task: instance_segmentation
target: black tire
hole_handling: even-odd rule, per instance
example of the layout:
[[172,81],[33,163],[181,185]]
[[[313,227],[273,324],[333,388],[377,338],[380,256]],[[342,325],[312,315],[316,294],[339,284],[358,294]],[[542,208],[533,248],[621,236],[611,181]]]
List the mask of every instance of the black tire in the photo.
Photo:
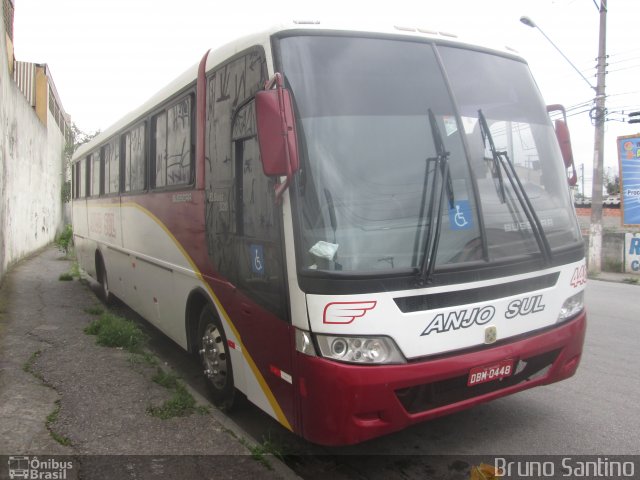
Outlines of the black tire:
[[212,306],[209,304],[203,308],[199,319],[197,340],[199,356],[204,370],[206,382],[212,399],[215,405],[222,410],[230,412],[236,401],[236,390],[234,385],[232,364],[227,341],[222,325]]
[[110,290],[109,287],[107,271],[101,256],[99,258],[97,267],[98,281],[100,285],[100,294],[103,301],[107,306],[113,301],[113,295]]

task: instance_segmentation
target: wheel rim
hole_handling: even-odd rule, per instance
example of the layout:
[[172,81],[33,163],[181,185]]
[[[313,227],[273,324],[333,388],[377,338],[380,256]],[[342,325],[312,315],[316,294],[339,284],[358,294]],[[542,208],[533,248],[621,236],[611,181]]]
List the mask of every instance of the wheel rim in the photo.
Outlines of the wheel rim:
[[205,376],[208,378],[215,388],[221,390],[225,388],[227,381],[227,375],[228,371],[227,358],[222,337],[218,328],[214,324],[209,324],[205,329],[202,339],[202,346],[200,353],[202,359],[202,363],[205,369]]

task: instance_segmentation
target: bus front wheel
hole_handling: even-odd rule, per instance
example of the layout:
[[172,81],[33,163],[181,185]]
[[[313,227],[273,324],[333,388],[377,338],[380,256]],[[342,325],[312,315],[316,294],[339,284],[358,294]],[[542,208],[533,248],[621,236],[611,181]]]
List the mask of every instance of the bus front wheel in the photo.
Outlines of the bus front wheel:
[[214,311],[212,305],[208,305],[201,311],[198,328],[198,339],[199,353],[210,393],[214,403],[218,408],[228,411],[233,407],[235,398],[235,389],[231,361],[226,337],[220,321]]

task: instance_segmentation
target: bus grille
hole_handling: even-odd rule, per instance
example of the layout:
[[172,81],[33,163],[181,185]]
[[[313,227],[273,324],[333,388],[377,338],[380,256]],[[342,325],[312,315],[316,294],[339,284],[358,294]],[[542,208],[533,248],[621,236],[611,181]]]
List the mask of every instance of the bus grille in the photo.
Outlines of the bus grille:
[[440,293],[396,298],[394,300],[400,310],[404,313],[408,313],[463,305],[493,300],[552,287],[556,284],[559,277],[559,272],[532,278],[484,287]]
[[396,390],[396,396],[408,413],[414,414],[431,410],[443,406],[455,403],[513,386],[524,382],[533,380],[545,374],[556,359],[561,350],[556,350],[525,359],[526,365],[522,371],[500,381],[488,382],[471,387],[467,386],[468,375],[461,376],[437,382]]

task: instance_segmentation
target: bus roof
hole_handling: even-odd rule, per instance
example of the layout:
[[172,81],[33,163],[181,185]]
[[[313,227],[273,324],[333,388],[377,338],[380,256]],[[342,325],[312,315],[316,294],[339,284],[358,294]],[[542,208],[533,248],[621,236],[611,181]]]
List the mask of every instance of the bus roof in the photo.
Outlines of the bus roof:
[[[317,21],[294,21],[275,25],[265,30],[252,34],[244,36],[209,51],[207,60],[206,71],[210,70],[237,54],[253,46],[263,45],[267,53],[267,59],[270,60],[270,51],[268,47],[271,37],[278,34],[299,33],[306,31],[318,33],[352,33],[366,35],[375,35],[430,39],[466,47],[478,48],[514,57],[520,58],[516,51],[508,47],[491,45],[466,38],[460,38],[455,34],[427,28],[399,25],[361,25],[357,26],[333,22],[329,24]],[[141,105],[128,113],[89,142],[80,146],[73,156],[74,163],[97,146],[124,128],[135,122],[168,98],[196,81],[199,66],[199,62],[190,67],[179,76],[157,92]]]

